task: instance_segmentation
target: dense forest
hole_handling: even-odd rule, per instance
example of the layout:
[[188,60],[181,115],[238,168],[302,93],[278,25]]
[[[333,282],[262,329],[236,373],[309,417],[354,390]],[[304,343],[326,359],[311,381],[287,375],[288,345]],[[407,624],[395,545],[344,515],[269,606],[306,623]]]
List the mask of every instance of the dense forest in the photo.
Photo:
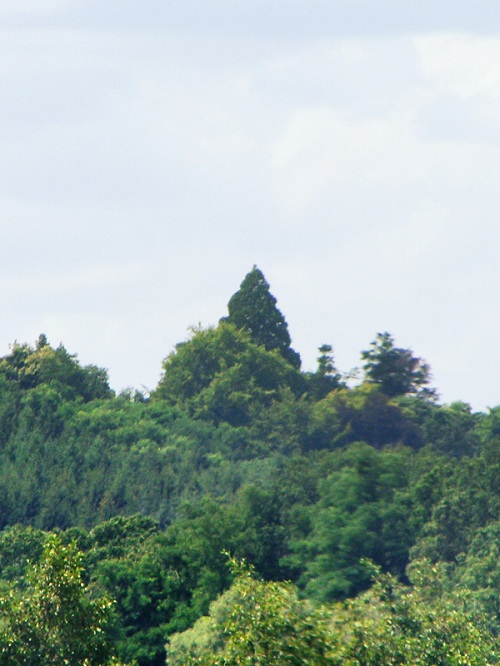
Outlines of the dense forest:
[[320,345],[316,371],[303,372],[284,317],[261,271],[254,266],[228,303],[228,311],[213,328],[196,328],[165,357],[160,384],[148,395],[131,389],[117,395],[110,389],[105,369],[83,365],[61,345],[54,349],[43,333],[34,345],[14,343],[0,364],[0,665],[134,664],[138,666],[227,665],[484,665],[499,663],[496,645],[500,622],[500,407],[475,414],[466,403],[441,404],[426,363],[386,332],[378,333],[360,354],[361,369],[355,378],[337,370],[331,343]]

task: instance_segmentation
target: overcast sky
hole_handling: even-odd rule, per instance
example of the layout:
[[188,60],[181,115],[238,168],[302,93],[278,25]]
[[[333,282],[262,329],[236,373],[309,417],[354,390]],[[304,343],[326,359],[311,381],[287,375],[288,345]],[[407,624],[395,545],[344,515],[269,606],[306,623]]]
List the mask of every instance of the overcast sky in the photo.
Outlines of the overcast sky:
[[480,410],[500,404],[500,288],[500,2],[495,1],[395,0],[1,0],[0,11],[0,355],[15,341],[33,343],[43,331],[55,347],[61,342],[83,362],[108,368],[113,389],[156,387],[163,358],[188,334],[189,325],[215,325],[247,272],[257,263],[269,282],[306,369],[314,369],[318,345],[331,343],[341,372],[360,364],[360,354],[381,330],[392,332],[397,344],[427,359],[443,403],[462,399]]

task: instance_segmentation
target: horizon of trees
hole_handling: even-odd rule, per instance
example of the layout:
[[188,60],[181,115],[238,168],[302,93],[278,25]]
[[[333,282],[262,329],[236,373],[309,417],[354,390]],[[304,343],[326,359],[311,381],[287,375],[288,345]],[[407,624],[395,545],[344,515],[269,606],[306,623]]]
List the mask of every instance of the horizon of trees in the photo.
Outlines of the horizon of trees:
[[[42,334],[34,346],[16,343],[0,362],[0,630],[0,664],[29,663],[25,646],[38,645],[39,664],[54,663],[54,650],[78,664],[88,642],[87,663],[158,664],[244,664],[252,641],[261,646],[252,663],[280,663],[268,650],[279,644],[284,663],[411,664],[420,653],[422,663],[496,663],[491,643],[500,630],[500,571],[498,564],[500,407],[476,413],[465,403],[440,404],[426,363],[409,349],[398,347],[390,333],[379,333],[362,356],[364,377],[354,386],[336,369],[332,345],[321,344],[316,371],[302,371],[284,319],[261,271],[255,266],[230,301],[229,315],[212,328],[197,328],[164,359],[161,381],[150,396],[131,390],[117,395],[110,389],[104,369],[83,365],[61,345],[54,349]],[[45,580],[57,590],[55,607],[36,581]],[[43,606],[46,623],[34,621]],[[289,634],[294,623],[302,629],[296,635]]]

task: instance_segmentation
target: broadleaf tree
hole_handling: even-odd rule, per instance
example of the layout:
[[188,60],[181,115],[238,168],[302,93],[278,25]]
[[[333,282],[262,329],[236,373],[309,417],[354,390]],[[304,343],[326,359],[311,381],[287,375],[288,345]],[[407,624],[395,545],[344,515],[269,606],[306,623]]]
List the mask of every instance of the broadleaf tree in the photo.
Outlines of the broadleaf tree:
[[64,545],[58,536],[50,535],[45,543],[40,563],[29,567],[23,587],[14,586],[0,597],[0,666],[63,666],[79,664],[101,666],[118,663],[113,659],[111,646],[106,631],[112,617],[112,602],[104,597],[91,599],[82,579],[83,572],[82,555],[74,544]]
[[257,409],[271,405],[287,387],[301,393],[302,377],[276,350],[267,351],[263,346],[256,343],[248,332],[226,322],[222,322],[215,328],[194,330],[190,340],[177,346],[174,352],[167,357],[164,363],[164,375],[152,397],[187,409],[193,416],[201,417],[218,422],[224,421],[236,426],[248,423]]
[[250,568],[233,560],[232,564],[236,577],[232,587],[210,606],[210,615],[198,620],[192,629],[172,637],[167,647],[168,663],[172,666],[283,666],[305,664],[313,664],[317,666],[327,666],[331,664],[328,656],[329,646],[326,617],[321,611],[314,608],[306,601],[300,600],[296,589],[291,583],[258,581]]

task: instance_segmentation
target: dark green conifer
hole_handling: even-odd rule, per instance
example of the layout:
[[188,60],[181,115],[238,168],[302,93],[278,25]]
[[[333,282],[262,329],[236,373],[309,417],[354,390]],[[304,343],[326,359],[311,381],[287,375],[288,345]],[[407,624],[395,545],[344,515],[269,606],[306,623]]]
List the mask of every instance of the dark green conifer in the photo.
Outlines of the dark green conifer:
[[254,265],[253,269],[248,273],[241,284],[239,289],[230,299],[228,305],[229,316],[223,319],[239,328],[248,331],[255,342],[269,350],[278,349],[281,354],[294,368],[299,369],[301,364],[300,355],[291,348],[291,341],[286,320],[276,305],[276,298],[270,293],[268,284],[262,272]]

